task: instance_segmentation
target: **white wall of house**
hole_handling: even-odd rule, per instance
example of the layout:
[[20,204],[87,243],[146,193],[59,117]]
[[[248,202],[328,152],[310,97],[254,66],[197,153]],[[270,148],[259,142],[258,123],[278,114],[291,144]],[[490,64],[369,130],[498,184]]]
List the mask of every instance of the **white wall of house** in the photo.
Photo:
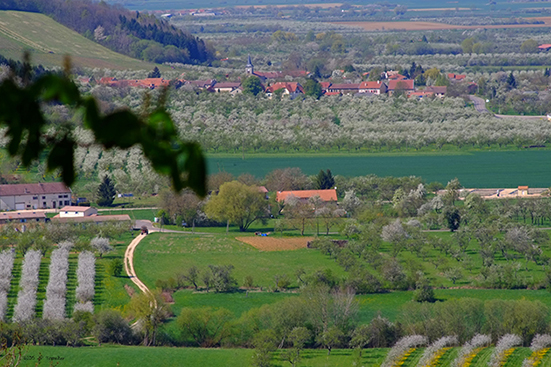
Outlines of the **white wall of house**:
[[71,204],[71,195],[68,193],[57,193],[55,194],[23,195],[11,196],[0,196],[0,210],[27,210],[34,209],[59,208]]
[[91,207],[87,208],[82,207],[84,208],[83,209],[75,210],[60,210],[59,214],[61,218],[72,218],[83,217],[92,215],[97,214],[97,209]]

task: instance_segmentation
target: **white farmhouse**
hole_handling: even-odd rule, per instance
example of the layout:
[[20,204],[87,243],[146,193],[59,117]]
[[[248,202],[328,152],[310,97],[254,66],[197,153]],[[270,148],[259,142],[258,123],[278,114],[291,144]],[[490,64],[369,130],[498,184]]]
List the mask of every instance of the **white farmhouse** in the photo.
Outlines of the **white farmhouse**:
[[71,191],[64,183],[37,183],[33,184],[12,184],[0,185],[0,210],[4,211],[11,210],[28,210],[35,209],[58,208],[71,204]]
[[61,208],[59,213],[59,217],[62,218],[79,218],[86,217],[94,215],[97,215],[97,209],[92,207],[70,206],[66,206],[62,208]]

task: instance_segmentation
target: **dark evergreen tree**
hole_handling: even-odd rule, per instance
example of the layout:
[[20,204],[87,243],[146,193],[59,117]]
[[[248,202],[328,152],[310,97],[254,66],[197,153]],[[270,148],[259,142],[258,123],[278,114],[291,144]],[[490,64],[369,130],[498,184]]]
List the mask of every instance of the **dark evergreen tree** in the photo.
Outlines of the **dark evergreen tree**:
[[334,187],[335,183],[334,177],[333,177],[331,172],[328,168],[326,172],[325,173],[322,169],[320,171],[316,177],[316,184],[318,189],[323,190],[330,189]]
[[155,68],[148,74],[148,78],[161,78],[161,73],[157,66],[155,66]]
[[248,76],[242,83],[243,93],[256,95],[263,91],[263,87],[259,78],[255,76]]
[[516,79],[514,77],[512,72],[511,71],[506,81],[510,88],[513,89],[517,87]]
[[446,219],[448,226],[449,229],[453,232],[459,228],[460,226],[461,220],[461,216],[458,209],[456,208],[448,208],[444,211],[444,215]]
[[97,196],[98,194],[97,204],[100,206],[111,206],[114,200],[116,193],[115,187],[113,183],[108,176],[104,176],[102,183],[99,186]]
[[319,82],[313,78],[309,78],[306,82],[304,86],[304,91],[307,96],[311,96],[317,99],[319,99],[323,93],[322,88]]

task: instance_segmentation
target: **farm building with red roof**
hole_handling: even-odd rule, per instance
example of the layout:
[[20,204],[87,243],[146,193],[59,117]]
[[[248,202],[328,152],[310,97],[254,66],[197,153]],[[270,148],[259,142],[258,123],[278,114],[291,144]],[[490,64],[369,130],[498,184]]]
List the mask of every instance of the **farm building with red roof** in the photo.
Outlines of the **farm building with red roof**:
[[288,197],[292,196],[296,197],[301,200],[308,200],[308,199],[316,196],[320,197],[321,200],[325,202],[337,202],[337,194],[335,189],[329,189],[327,190],[303,190],[285,191],[281,191],[277,193],[276,200],[278,202],[285,201]]

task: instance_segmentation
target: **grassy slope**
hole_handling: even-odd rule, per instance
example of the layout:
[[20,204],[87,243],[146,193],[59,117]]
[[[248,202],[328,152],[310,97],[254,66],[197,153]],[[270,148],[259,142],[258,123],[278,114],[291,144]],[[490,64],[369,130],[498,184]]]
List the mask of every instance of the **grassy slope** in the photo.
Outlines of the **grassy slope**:
[[82,67],[120,69],[141,69],[148,70],[153,69],[154,65],[128,57],[110,50],[61,25],[45,15],[32,13],[9,11],[0,11],[0,54],[8,58],[20,59],[24,50],[32,50],[32,63],[41,64],[48,67],[57,66],[63,66],[63,55],[70,54],[74,65]]

